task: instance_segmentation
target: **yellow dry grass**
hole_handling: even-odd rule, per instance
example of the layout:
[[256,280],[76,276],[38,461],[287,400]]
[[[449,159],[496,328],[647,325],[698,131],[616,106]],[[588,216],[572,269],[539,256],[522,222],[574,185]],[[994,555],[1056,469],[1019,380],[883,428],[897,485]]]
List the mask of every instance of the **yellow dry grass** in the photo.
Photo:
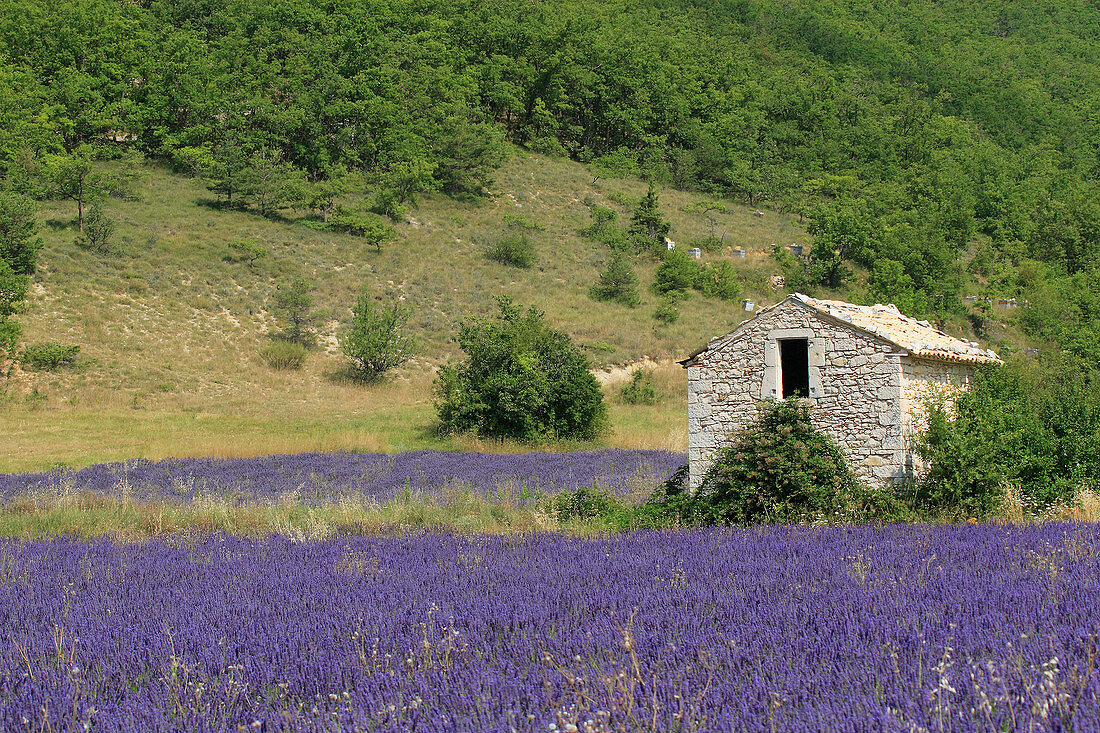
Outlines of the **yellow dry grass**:
[[184,504],[158,502],[144,503],[86,492],[46,499],[19,497],[0,507],[0,536],[28,540],[62,536],[85,538],[103,537],[126,543],[156,536],[185,534],[193,532],[221,532],[250,537],[279,534],[302,540],[317,540],[345,534],[379,535],[428,530],[459,533],[496,534],[556,531],[582,537],[607,532],[607,525],[598,520],[559,522],[553,514],[535,505],[521,505],[498,498],[489,499],[469,493],[455,493],[436,501],[396,500],[382,503],[348,501],[322,506],[309,506],[290,500],[269,504],[238,505],[218,500],[202,500]]

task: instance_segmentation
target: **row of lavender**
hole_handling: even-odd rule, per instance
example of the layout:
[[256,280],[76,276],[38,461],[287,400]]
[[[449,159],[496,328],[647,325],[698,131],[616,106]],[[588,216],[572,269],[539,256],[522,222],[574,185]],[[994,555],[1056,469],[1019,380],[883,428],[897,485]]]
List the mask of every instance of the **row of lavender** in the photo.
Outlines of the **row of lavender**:
[[32,543],[0,541],[0,730],[195,731],[248,730],[494,731],[725,730],[1100,730],[1100,682],[1097,671],[1100,594],[1100,530],[1095,526],[1039,526],[718,529],[625,535],[582,541],[549,534],[519,538],[433,535],[340,539],[316,544],[210,536],[131,545],[63,540]]
[[0,474],[0,500],[23,495],[52,495],[88,491],[119,497],[126,495],[144,501],[188,501],[209,497],[240,502],[269,501],[289,496],[313,505],[346,499],[386,501],[405,496],[433,498],[448,490],[469,490],[482,495],[518,498],[594,486],[623,495],[646,495],[687,459],[683,454],[660,451],[607,449],[584,452],[499,454],[421,450],[394,454],[341,452],[278,455],[256,458],[190,458],[155,461],[139,460],[89,466],[79,470],[58,469],[36,474]]

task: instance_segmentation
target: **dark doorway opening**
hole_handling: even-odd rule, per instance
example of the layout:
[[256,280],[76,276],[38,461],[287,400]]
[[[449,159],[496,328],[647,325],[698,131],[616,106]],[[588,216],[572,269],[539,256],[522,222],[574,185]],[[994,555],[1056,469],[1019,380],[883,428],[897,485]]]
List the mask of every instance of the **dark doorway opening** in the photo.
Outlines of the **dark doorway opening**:
[[808,339],[784,339],[779,341],[782,385],[782,398],[797,396],[805,398],[809,396]]

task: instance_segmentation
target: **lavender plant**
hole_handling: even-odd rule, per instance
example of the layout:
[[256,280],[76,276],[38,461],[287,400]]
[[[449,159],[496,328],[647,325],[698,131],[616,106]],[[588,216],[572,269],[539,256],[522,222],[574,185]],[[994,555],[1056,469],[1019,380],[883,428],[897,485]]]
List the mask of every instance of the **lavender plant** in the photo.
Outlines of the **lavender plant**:
[[234,459],[188,458],[157,461],[140,460],[94,465],[75,471],[63,469],[31,474],[0,474],[0,501],[26,495],[47,496],[76,492],[92,492],[116,498],[131,498],[142,501],[191,501],[208,497],[240,503],[267,502],[290,497],[307,504],[327,504],[345,499],[387,501],[402,498],[433,498],[446,489],[461,488],[490,498],[502,493],[515,500],[594,486],[621,496],[643,497],[686,460],[683,454],[659,451],[609,449],[566,453],[533,452],[507,455],[423,450],[394,454],[360,453],[310,453]]
[[0,729],[67,731],[601,731],[880,731],[1094,730],[1100,727],[1100,680],[1096,671],[1100,620],[1100,530],[1094,525],[1049,524],[1020,527],[974,526],[724,529],[636,533],[583,541],[542,533],[522,538],[425,534],[298,543],[279,537],[258,542],[225,536],[176,537],[131,545],[61,539],[29,543],[0,540]]

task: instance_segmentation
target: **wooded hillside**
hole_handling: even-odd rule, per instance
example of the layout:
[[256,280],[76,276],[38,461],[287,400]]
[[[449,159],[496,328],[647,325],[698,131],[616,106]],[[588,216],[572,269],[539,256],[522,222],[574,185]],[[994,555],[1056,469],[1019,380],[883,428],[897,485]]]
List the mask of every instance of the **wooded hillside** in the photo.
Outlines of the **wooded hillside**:
[[[1096,252],[1100,231],[1098,148],[1100,144],[1100,8],[1065,1],[904,3],[650,0],[642,3],[502,0],[341,0],[117,3],[110,0],[62,0],[47,7],[29,0],[2,0],[0,12],[0,167],[12,188],[30,190],[35,170],[56,156],[109,157],[130,146],[204,177],[231,202],[250,159],[259,156],[267,177],[296,181],[296,193],[326,213],[356,171],[380,211],[399,214],[419,190],[475,199],[488,193],[506,141],[592,163],[597,174],[637,173],[657,181],[799,213],[817,240],[804,287],[843,284],[849,261],[866,268],[866,298],[892,301],[914,313],[958,312],[964,288],[1031,301],[1030,331],[1091,358],[1100,355],[1095,333]],[[278,210],[283,192],[259,196],[261,211]]]

